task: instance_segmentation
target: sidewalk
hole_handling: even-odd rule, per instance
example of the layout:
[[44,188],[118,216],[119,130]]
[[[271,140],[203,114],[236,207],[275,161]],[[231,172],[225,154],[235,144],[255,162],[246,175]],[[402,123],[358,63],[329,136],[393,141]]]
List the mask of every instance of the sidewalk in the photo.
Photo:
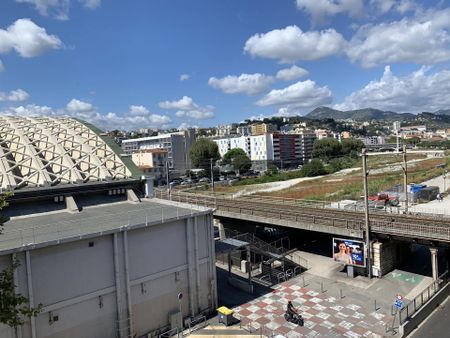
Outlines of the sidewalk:
[[[278,285],[268,292],[254,299],[249,299],[241,305],[234,307],[236,317],[241,318],[243,325],[250,325],[255,329],[262,328],[282,337],[396,337],[396,331],[391,328],[398,326],[398,320],[392,314],[395,295],[400,294],[405,297],[405,304],[431,283],[431,278],[396,270],[380,279],[375,278],[371,280],[365,277],[348,278],[345,273],[340,272],[342,266],[330,258],[302,252],[302,256],[310,262],[311,269],[299,276]],[[299,327],[291,323],[286,322],[283,317],[288,299],[292,301],[305,319],[305,327]]]

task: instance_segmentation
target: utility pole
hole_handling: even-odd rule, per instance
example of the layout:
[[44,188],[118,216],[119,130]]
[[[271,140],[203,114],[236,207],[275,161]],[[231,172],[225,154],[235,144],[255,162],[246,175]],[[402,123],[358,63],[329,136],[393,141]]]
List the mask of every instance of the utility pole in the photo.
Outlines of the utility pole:
[[214,193],[214,179],[213,164],[213,158],[210,158],[210,162],[211,178],[211,183],[212,193]]
[[404,184],[405,202],[405,213],[408,213],[408,201],[407,182],[407,158],[406,149],[406,145],[403,145],[403,162],[404,180]]
[[170,180],[169,173],[169,162],[167,159],[166,164],[166,181],[168,193],[169,200],[171,200],[171,188],[169,180]]
[[372,278],[371,263],[371,259],[370,236],[370,229],[369,216],[368,193],[368,181],[367,158],[367,151],[364,147],[362,150],[363,166],[364,188],[364,203],[365,209],[364,207],[365,215],[365,242],[367,254],[366,260],[368,269],[368,276],[370,280]]

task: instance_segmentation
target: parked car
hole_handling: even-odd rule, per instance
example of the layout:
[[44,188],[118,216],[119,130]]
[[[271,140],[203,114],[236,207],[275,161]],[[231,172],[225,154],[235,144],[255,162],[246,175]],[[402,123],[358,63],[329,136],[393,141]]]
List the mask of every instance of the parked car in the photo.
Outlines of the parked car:
[[210,179],[206,177],[204,177],[200,179],[199,182],[200,183],[210,183]]

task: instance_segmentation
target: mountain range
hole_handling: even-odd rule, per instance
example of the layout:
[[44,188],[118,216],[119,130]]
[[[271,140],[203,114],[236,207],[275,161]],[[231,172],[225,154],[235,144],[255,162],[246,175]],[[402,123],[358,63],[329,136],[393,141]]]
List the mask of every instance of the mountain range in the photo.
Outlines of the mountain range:
[[389,111],[385,111],[372,108],[367,108],[355,110],[343,111],[322,106],[316,108],[305,116],[306,117],[312,119],[321,119],[332,118],[335,120],[347,120],[349,119],[357,121],[383,120],[392,121],[419,121],[423,119],[426,120],[441,120],[447,121],[450,116],[450,109],[446,110],[439,110],[433,113],[425,112],[418,114],[404,113],[400,113]]

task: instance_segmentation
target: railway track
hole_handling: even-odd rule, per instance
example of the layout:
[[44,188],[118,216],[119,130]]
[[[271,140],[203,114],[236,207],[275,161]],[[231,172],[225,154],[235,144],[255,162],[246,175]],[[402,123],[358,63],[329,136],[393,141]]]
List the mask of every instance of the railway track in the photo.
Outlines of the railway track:
[[[251,197],[229,198],[176,192],[172,194],[172,200],[182,202],[210,207],[222,212],[263,217],[268,219],[298,222],[358,231],[363,231],[365,227],[364,212],[328,208],[322,203],[288,200],[270,200],[260,197]],[[370,222],[371,232],[376,233],[433,241],[442,241],[450,244],[450,220],[410,215],[398,214],[371,213]],[[162,191],[159,197],[168,198]]]

